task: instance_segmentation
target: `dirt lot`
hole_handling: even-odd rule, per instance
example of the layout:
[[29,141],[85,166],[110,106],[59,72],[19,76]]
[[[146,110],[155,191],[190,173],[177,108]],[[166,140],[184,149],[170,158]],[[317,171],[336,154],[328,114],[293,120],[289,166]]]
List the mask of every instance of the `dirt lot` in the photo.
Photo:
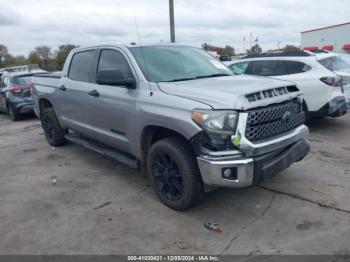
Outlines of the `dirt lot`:
[[[310,122],[312,151],[305,160],[294,165],[280,175],[258,187],[239,190],[219,189],[207,194],[202,204],[186,212],[175,212],[161,204],[149,186],[147,178],[141,176],[135,171],[107,158],[73,144],[54,149],[47,144],[38,120],[32,117],[19,122],[11,122],[6,115],[0,114],[0,254],[209,254],[350,254],[350,115],[337,119],[324,119]],[[209,220],[219,223],[223,233],[210,232],[202,225]]]

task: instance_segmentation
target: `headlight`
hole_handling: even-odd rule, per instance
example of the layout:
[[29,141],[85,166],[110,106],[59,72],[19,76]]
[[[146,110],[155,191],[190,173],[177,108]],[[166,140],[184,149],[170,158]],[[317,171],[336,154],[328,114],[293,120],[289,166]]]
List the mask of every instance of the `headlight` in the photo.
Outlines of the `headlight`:
[[197,109],[192,112],[192,120],[205,130],[210,133],[221,135],[231,135],[235,133],[236,129],[238,116],[238,112],[234,111],[222,110],[203,110]]

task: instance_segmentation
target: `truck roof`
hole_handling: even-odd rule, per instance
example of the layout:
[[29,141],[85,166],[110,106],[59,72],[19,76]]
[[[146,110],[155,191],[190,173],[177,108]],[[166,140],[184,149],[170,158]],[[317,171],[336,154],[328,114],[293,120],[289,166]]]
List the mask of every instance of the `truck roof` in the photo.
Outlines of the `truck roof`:
[[77,51],[81,51],[88,50],[96,48],[103,48],[118,47],[122,49],[136,48],[139,47],[147,47],[154,46],[152,47],[159,46],[182,46],[193,47],[193,46],[185,44],[175,43],[156,43],[152,44],[144,44],[140,45],[134,44],[109,44],[97,45],[89,46],[79,47],[72,49],[76,52]]

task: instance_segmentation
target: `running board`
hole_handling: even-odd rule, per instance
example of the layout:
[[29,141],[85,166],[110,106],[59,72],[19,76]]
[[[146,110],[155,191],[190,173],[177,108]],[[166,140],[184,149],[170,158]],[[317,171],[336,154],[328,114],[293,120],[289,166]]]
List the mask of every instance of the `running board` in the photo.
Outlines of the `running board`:
[[138,169],[139,167],[139,161],[126,154],[114,149],[110,147],[99,143],[85,138],[78,134],[68,134],[64,137],[69,141],[75,143],[91,150],[114,159],[132,168]]

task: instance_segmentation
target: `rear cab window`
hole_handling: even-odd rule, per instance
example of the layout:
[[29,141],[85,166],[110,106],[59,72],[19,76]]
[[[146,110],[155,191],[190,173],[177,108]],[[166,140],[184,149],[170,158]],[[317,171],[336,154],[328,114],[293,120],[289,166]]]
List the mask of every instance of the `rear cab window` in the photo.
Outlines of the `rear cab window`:
[[91,50],[87,51],[83,51],[76,53],[73,55],[68,74],[68,78],[72,80],[84,82],[90,82],[90,74],[95,52],[95,50]]

